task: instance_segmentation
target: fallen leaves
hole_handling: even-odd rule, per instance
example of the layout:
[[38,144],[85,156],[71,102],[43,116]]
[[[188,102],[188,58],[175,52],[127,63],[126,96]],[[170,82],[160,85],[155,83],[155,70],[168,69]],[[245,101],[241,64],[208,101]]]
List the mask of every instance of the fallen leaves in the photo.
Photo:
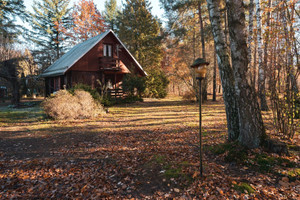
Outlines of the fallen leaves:
[[[288,178],[287,163],[277,169],[286,172],[283,177],[267,173],[261,173],[254,170],[249,166],[223,162],[222,156],[211,155],[208,150],[211,144],[216,144],[224,142],[226,129],[224,107],[221,102],[203,106],[203,126],[207,133],[203,136],[203,141],[206,148],[204,155],[204,176],[200,177],[199,169],[198,136],[198,120],[196,104],[177,101],[155,101],[110,108],[110,113],[104,118],[92,121],[74,121],[55,124],[49,121],[31,128],[32,122],[19,122],[5,127],[1,133],[0,148],[1,157],[0,164],[0,199],[11,199],[15,198],[32,199],[36,198],[73,199],[162,199],[170,198],[181,199],[195,199],[199,198],[210,199],[278,199],[283,198],[297,199],[300,193],[299,180],[292,181]],[[241,187],[244,182],[255,191],[250,193]],[[300,161],[298,156],[291,158],[287,157],[286,159]],[[235,185],[240,186],[241,191],[236,191]],[[254,153],[261,154],[260,150],[254,150]],[[215,122],[215,118],[221,119]]]

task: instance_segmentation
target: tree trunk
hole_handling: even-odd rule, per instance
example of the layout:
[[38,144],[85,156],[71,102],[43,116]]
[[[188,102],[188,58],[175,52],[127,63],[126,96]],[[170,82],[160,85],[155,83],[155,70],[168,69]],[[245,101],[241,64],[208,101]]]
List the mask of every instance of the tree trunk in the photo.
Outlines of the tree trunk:
[[206,0],[208,5],[209,16],[210,18],[213,36],[214,37],[215,49],[216,51],[219,70],[223,91],[223,96],[225,105],[227,122],[228,134],[228,140],[233,141],[237,139],[239,135],[239,126],[238,111],[235,92],[234,83],[234,78],[233,71],[230,65],[229,55],[227,50],[227,46],[225,42],[225,34],[222,28],[221,24],[220,11],[218,1],[212,0]]
[[199,20],[200,24],[201,41],[202,51],[202,57],[205,61],[206,58],[205,51],[205,44],[204,33],[204,29],[202,16],[201,1],[202,0],[199,0],[198,3]]
[[56,37],[56,60],[59,59],[60,55],[59,50],[59,34],[57,30]]
[[[198,3],[198,7],[199,19],[200,27],[201,41],[202,53],[202,57],[205,61],[206,58],[205,51],[205,46],[204,33],[204,29],[202,15],[201,0],[199,0]],[[207,96],[207,90],[208,82],[206,77],[203,82],[203,87],[201,88],[202,90],[202,100],[203,102],[207,100],[208,99]]]
[[254,3],[253,1],[255,0],[250,0],[249,7],[249,23],[248,30],[249,28],[248,33],[248,52],[249,68],[249,72],[250,80],[253,81],[252,66],[252,50],[253,34],[253,17],[254,7]]
[[12,58],[14,59],[7,60],[0,64],[4,65],[3,66],[3,69],[5,69],[5,76],[1,75],[0,77],[5,79],[5,80],[9,81],[12,87],[12,96],[11,103],[14,105],[19,105],[20,101],[20,85],[18,77],[19,58]]
[[259,95],[261,106],[261,110],[267,111],[268,109],[268,108],[266,100],[265,81],[265,71],[264,66],[262,60],[262,47],[261,24],[261,17],[260,0],[256,0],[256,4],[257,28],[257,33],[258,51],[258,58],[259,74],[258,79],[259,83],[258,92],[259,90]]
[[[265,40],[264,47],[264,55],[263,66],[265,70],[268,69],[268,49],[269,43],[270,27],[270,14],[271,14],[268,10],[267,13],[267,18],[266,22],[267,28],[266,27],[265,37],[264,42]],[[268,0],[268,8],[271,8],[271,0]],[[269,73],[273,73],[269,70],[268,71]]]
[[217,64],[216,51],[214,47],[214,61],[213,76],[213,101],[216,101],[216,89],[217,91],[216,84],[216,78]]
[[20,102],[20,91],[19,93],[20,88],[19,81],[18,82],[17,77],[14,78],[16,79],[11,80],[12,90],[13,88],[12,95],[11,104],[16,105],[18,106]]
[[293,32],[294,32],[293,27],[291,24],[288,31],[288,28],[287,19],[289,19],[289,11],[287,7],[286,11],[283,7],[282,15],[284,27],[284,29],[286,44],[287,63],[288,80],[289,78],[291,83],[292,89],[296,96],[298,96],[297,95],[299,91],[297,86],[297,82],[294,73],[295,75],[293,64],[293,59],[292,44]]
[[255,42],[254,48],[253,63],[253,73],[252,86],[256,92],[257,87],[258,89],[257,84],[257,80],[256,82],[257,78],[257,34],[254,40]]
[[244,6],[243,1],[237,0],[226,0],[227,5],[228,21],[232,62],[234,73],[236,93],[236,96],[238,103],[239,128],[240,130],[239,138],[238,139],[241,144],[249,148],[254,148],[259,147],[261,143],[265,136],[265,131],[260,109],[255,91],[248,83],[247,79],[248,61],[246,38],[246,30],[245,21]]

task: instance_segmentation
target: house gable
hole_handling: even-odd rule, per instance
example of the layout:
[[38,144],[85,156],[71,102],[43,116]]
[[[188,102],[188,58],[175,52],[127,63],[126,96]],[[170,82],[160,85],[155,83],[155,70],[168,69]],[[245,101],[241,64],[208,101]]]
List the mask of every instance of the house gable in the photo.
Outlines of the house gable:
[[[123,66],[128,66],[134,65],[135,69],[135,73],[137,73],[142,76],[146,76],[147,74],[140,65],[135,59],[124,45],[115,34],[113,31],[110,30],[103,33],[75,46],[69,51],[56,61],[55,63],[45,70],[41,77],[52,77],[64,75],[68,71],[72,70],[77,71],[84,71],[95,72],[99,70],[99,57],[103,57],[103,44],[118,44],[121,48],[120,52],[121,66],[126,72],[126,68]],[[113,48],[113,53],[116,54],[116,48]]]

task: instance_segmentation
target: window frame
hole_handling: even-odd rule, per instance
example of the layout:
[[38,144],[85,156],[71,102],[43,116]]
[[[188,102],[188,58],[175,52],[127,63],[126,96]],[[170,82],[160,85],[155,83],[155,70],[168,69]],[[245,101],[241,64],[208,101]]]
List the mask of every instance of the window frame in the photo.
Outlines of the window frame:
[[113,45],[111,44],[103,44],[103,57],[113,57]]

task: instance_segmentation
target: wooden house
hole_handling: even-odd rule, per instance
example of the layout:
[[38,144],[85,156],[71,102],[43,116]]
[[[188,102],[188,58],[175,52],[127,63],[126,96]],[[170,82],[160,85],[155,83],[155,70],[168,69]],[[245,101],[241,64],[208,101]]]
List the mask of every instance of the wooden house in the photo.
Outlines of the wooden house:
[[146,76],[147,74],[142,67],[132,55],[112,30],[110,30],[103,33],[76,45],[43,72],[41,76],[45,78],[45,92],[47,96],[54,92],[64,88],[70,88],[76,84],[81,83],[89,85],[93,88],[97,88],[100,86],[99,81],[103,87],[103,85],[108,85],[110,89],[115,91],[121,87],[124,76],[129,73],[133,73],[139,76]]

